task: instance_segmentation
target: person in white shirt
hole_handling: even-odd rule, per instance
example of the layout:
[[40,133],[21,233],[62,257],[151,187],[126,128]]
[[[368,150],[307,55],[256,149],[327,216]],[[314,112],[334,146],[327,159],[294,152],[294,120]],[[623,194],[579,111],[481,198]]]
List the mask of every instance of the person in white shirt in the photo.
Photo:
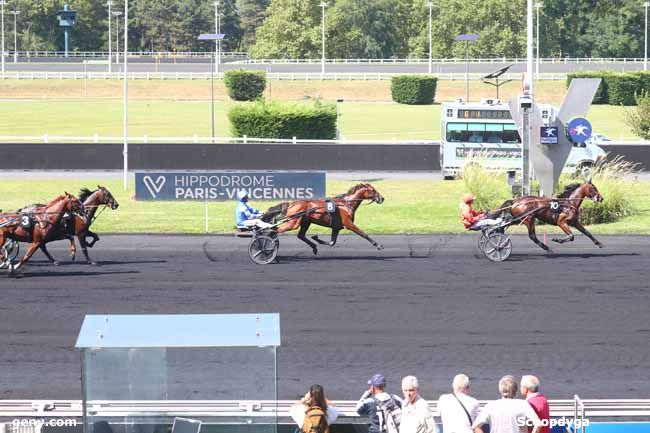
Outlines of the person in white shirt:
[[401,421],[399,429],[400,433],[438,433],[437,427],[427,403],[423,398],[419,396],[419,384],[416,376],[407,376],[402,379],[402,389],[404,397],[402,405]]
[[304,424],[306,412],[313,407],[317,407],[323,410],[326,414],[327,421],[328,425],[334,424],[340,413],[341,412],[326,399],[323,387],[317,384],[311,386],[309,391],[305,394],[299,402],[290,407],[289,414],[299,427],[302,428]]
[[459,374],[454,377],[452,384],[453,393],[449,394],[444,394],[439,398],[438,407],[441,416],[444,433],[473,433],[472,424],[478,415],[480,407],[478,401],[469,395],[470,382],[468,377],[464,374]]
[[477,418],[473,423],[474,433],[483,433],[482,426],[488,423],[491,433],[524,433],[528,432],[528,427],[533,426],[532,433],[539,433],[541,426],[541,422],[539,418],[527,401],[519,399],[514,399],[517,393],[518,385],[513,376],[503,376],[499,382],[499,391],[502,399],[489,402],[480,412]]

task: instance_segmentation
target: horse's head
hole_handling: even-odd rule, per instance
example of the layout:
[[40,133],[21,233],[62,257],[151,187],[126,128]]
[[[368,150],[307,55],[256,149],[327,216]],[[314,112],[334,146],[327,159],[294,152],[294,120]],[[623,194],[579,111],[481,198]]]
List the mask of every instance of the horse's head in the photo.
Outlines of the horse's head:
[[364,184],[361,190],[361,198],[371,200],[379,204],[383,204],[384,198],[372,185],[368,184]]
[[596,203],[602,202],[604,199],[594,184],[589,180],[588,182],[584,183],[582,187],[584,196],[590,199]]
[[98,185],[98,190],[100,193],[100,198],[99,196],[100,203],[105,205],[109,207],[113,210],[117,209],[119,207],[119,203],[117,201],[112,195],[110,191],[105,187]]
[[63,198],[63,211],[74,213],[80,213],[84,211],[83,205],[79,199],[73,195],[66,192]]

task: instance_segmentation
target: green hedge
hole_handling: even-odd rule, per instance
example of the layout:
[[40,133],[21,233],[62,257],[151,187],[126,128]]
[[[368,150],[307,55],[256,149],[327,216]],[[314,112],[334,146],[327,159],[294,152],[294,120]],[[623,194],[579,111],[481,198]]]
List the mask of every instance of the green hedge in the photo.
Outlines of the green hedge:
[[261,100],[252,103],[235,105],[228,114],[231,125],[231,131],[234,136],[241,137],[245,136],[259,138],[273,138],[290,139],[295,136],[299,139],[336,139],[336,123],[337,119],[336,108],[335,104],[326,104],[316,103],[312,105],[296,103],[286,104]]
[[229,96],[233,99],[239,101],[252,101],[261,98],[266,86],[266,76],[264,71],[252,71],[240,69],[240,70],[227,71],[224,76],[225,85]]
[[613,74],[607,78],[607,83],[609,98],[609,103],[612,105],[622,105],[629,106],[636,105],[636,97],[637,93],[641,93],[641,79],[636,75],[628,73],[623,73],[621,74]]
[[437,78],[428,76],[408,75],[392,76],[391,85],[391,92],[393,101],[403,104],[418,105],[428,105],[433,103],[437,85]]
[[594,71],[592,72],[581,72],[571,73],[567,74],[566,83],[566,87],[568,88],[572,79],[577,78],[601,78],[601,82],[599,87],[595,95],[592,104],[609,104],[609,97],[607,83],[608,85],[607,77],[613,74],[610,72],[604,72]]

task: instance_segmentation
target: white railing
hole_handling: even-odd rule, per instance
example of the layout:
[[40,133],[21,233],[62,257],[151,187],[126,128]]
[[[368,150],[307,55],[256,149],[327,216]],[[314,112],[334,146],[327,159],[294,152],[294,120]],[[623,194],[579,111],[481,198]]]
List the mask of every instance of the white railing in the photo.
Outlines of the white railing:
[[[430,145],[439,144],[439,141],[431,140],[351,140],[344,138],[337,140],[316,140],[291,138],[293,139],[277,139],[245,137],[203,137],[198,136],[184,137],[159,137],[144,135],[146,136],[129,136],[126,140],[130,143],[203,143],[239,143],[243,144],[254,143],[281,144],[317,145],[330,144],[380,145],[402,144],[407,145]],[[0,136],[0,143],[114,143],[123,143],[124,136],[65,136],[43,135],[41,136]]]
[[[137,51],[129,51],[127,55],[131,58],[136,58],[140,57],[145,58],[211,58],[212,52],[208,51],[192,52],[193,51],[183,52],[159,52]],[[65,58],[65,52],[61,51],[25,51],[17,50],[18,58]],[[103,58],[108,57],[108,51],[96,51],[84,52],[68,51],[68,58]],[[247,58],[249,53],[243,52],[238,52],[222,51],[220,56],[224,57]],[[6,49],[6,52],[8,57],[13,57],[13,50]],[[111,53],[115,56],[115,50]],[[119,55],[122,56],[123,52],[122,50]]]
[[[380,73],[362,72],[327,72],[323,75],[319,72],[266,72],[267,79],[275,80],[312,81],[317,80],[354,81],[358,80],[366,81],[390,80],[393,76],[405,74],[403,72],[384,72]],[[5,71],[5,79],[28,80],[107,80],[111,79],[120,80],[124,77],[121,72],[100,72],[92,71],[88,72],[38,71]],[[211,80],[210,72],[128,72],[128,80]],[[422,73],[418,74],[408,73],[412,75],[432,75],[441,80],[465,80],[465,73],[436,73],[430,74]],[[540,73],[536,78],[540,80],[565,80],[568,73]],[[522,76],[521,72],[504,74],[503,79],[520,80]],[[485,73],[469,73],[469,79],[474,81],[483,77]],[[223,79],[223,72],[214,75],[214,79]]]

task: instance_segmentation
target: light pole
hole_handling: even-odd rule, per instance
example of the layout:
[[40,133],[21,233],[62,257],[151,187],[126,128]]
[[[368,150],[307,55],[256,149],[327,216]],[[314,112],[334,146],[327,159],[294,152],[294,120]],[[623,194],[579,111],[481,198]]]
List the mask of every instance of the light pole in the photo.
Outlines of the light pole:
[[470,101],[469,100],[469,43],[478,40],[479,36],[478,34],[463,34],[456,36],[455,41],[461,41],[465,42],[466,46],[466,66],[465,70],[466,92],[466,102]]
[[340,128],[341,130],[340,120],[341,114],[341,110],[340,106],[344,101],[344,99],[340,98],[338,100],[337,98],[336,113],[336,139],[337,141],[341,139]]
[[650,2],[645,2],[644,1],[643,6],[645,9],[645,44],[643,44],[643,70],[646,71],[648,70],[648,7],[650,6]]
[[108,13],[108,72],[111,73],[112,71],[112,40],[111,17],[112,13],[111,11],[111,7],[113,3],[111,0],[107,1]]
[[4,79],[5,77],[5,45],[4,22],[4,6],[7,2],[4,0],[0,0],[1,18],[1,74],[1,78]]
[[540,10],[543,5],[541,2],[537,2],[534,6],[536,10],[536,70],[535,74],[537,79],[539,79],[540,54],[539,49],[540,42],[539,37],[539,29],[540,25],[539,18]]
[[119,64],[119,37],[120,33],[119,28],[119,18],[122,14],[122,12],[118,11],[114,12],[113,11],[113,16],[117,17],[116,18],[116,41],[115,60],[116,64]]
[[[127,55],[128,51],[128,0],[124,0],[124,54],[123,61],[124,65],[123,70],[123,87],[124,91],[123,112],[123,131],[124,135],[123,156],[124,173],[123,174],[124,189],[128,190],[128,81],[127,77],[128,65],[128,59]],[[118,32],[118,38],[119,36],[119,30]]]
[[[214,67],[217,75],[219,74],[220,54],[220,41],[215,38],[215,51],[217,59],[215,62],[213,58]],[[220,19],[218,10],[220,3],[219,1],[215,1],[213,4],[215,8],[215,34],[220,34]],[[213,136],[214,138],[214,133]]]
[[433,2],[429,1],[428,3],[429,11],[429,31],[428,35],[429,43],[429,52],[428,73],[431,74],[432,72],[432,12]]
[[[214,73],[215,69],[211,63],[211,127],[211,133],[212,141],[213,143],[215,138],[214,109]],[[199,41],[215,41],[215,44],[219,42],[223,39],[224,35],[216,33],[218,34],[200,34],[198,38]],[[213,63],[215,60],[215,55],[213,50],[212,52],[212,57]]]
[[322,53],[321,70],[321,74],[324,75],[325,71],[325,9],[327,5],[325,2],[320,2],[320,6],[322,9]]
[[10,14],[14,15],[14,63],[17,63],[17,56],[18,58],[17,51],[17,17],[20,13],[20,11],[18,10],[13,10],[15,11],[10,11]]

